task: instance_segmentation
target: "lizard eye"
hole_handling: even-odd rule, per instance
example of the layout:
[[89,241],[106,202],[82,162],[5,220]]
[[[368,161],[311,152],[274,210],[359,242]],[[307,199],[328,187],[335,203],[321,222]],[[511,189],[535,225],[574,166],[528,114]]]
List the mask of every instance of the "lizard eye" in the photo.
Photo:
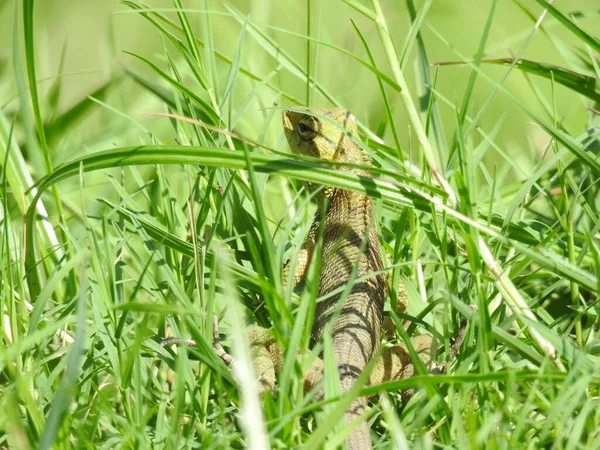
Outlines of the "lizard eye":
[[303,123],[300,123],[299,126],[299,130],[303,133],[309,133],[307,132],[311,131],[310,127]]
[[304,140],[311,140],[315,138],[316,134],[317,124],[314,118],[309,116],[300,120],[297,128],[299,137]]

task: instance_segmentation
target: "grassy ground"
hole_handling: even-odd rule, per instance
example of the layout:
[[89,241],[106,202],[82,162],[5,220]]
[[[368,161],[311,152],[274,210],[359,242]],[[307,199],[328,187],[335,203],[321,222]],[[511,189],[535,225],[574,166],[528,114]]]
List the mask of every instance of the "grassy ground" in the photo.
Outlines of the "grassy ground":
[[[4,43],[0,55],[0,318],[0,448],[336,448],[346,432],[340,420],[350,397],[334,397],[319,403],[302,390],[302,375],[314,356],[308,348],[315,293],[310,287],[298,295],[280,281],[282,264],[296,254],[316,208],[299,180],[365,192],[375,198],[381,240],[393,274],[392,299],[403,281],[410,307],[396,322],[399,341],[414,333],[432,334],[439,340],[438,364],[448,360],[447,374],[414,378],[363,390],[373,395],[368,419],[375,448],[600,448],[598,297],[600,273],[599,157],[600,43],[596,37],[600,15],[594,2],[554,2],[552,7],[542,0],[467,2],[319,2],[155,2],[124,1],[94,21],[76,21],[69,41],[68,17],[91,17],[85,2],[24,2],[0,2],[0,32]],[[346,107],[357,115],[364,142],[375,163],[372,180],[363,180],[288,155],[280,121],[282,107],[296,104]],[[253,387],[244,322],[269,327],[287,353],[275,394],[259,398]],[[222,343],[242,361],[233,375],[215,355],[211,346],[213,313],[219,315]],[[161,348],[160,341],[167,336],[193,337],[199,348]],[[455,359],[449,354],[461,320],[467,319],[466,337]],[[398,391],[418,387],[416,395],[404,405]],[[314,268],[307,286],[315,286],[319,272]],[[98,23],[111,30],[97,39]],[[335,385],[335,374],[327,373],[325,385]]]

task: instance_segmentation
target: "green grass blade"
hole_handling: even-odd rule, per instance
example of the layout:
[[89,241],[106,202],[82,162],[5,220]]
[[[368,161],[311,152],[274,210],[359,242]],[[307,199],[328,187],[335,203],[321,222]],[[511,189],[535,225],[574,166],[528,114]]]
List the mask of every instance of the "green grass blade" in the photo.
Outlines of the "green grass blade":
[[585,32],[579,27],[559,11],[552,5],[545,0],[533,0],[545,9],[556,19],[580,40],[591,47],[596,53],[600,53],[600,42]]
[[171,77],[147,59],[133,53],[125,52],[135,57],[145,63],[163,79],[173,86],[175,88],[186,95],[189,99],[193,101],[200,110],[200,118],[207,123],[211,125],[217,125],[219,122],[219,118],[211,106],[188,88],[176,80]]
[[43,153],[47,171],[52,172],[52,164],[50,158],[41,114],[38,91],[35,65],[34,34],[35,27],[33,21],[34,0],[24,0],[23,5],[23,19],[24,29],[25,51],[29,87],[36,128],[40,145]]
[[[505,238],[495,231],[490,229],[439,203],[427,194],[407,186],[405,191],[400,183],[396,186],[383,181],[294,160],[253,153],[251,159],[257,172],[271,173],[275,172],[289,177],[356,191],[400,205],[412,205],[429,210],[426,202],[432,202],[438,210],[443,211],[494,238],[513,247],[549,269],[574,281],[589,289],[594,289],[596,281],[594,276],[576,267],[554,254],[542,248],[530,249],[526,246]],[[106,151],[76,160],[57,168],[53,173],[40,182],[36,199],[40,196],[43,190],[62,180],[78,174],[80,165],[85,172],[109,168],[143,164],[197,164],[215,167],[226,167],[232,169],[248,169],[243,153],[229,150],[194,147],[170,146],[138,146]],[[36,264],[34,255],[28,251],[26,258],[26,268],[28,272],[28,283],[32,293],[39,294],[40,282],[35,268]],[[27,216],[27,249],[33,249],[34,208],[30,207]],[[412,198],[414,203],[407,199]]]
[[52,448],[54,442],[58,434],[62,424],[68,412],[77,390],[79,373],[81,368],[86,332],[86,298],[88,294],[87,280],[85,270],[81,269],[79,280],[79,288],[80,290],[77,303],[77,318],[75,336],[67,358],[66,369],[59,388],[53,399],[49,414],[38,447],[39,449],[46,450]]
[[[600,85],[597,78],[583,74],[551,64],[538,62],[525,59],[516,60],[512,58],[500,58],[498,59],[485,59],[481,61],[482,63],[507,66],[513,66],[518,69],[552,81],[562,85],[596,102],[600,102]],[[436,62],[435,65],[443,66],[456,65],[465,65],[465,62],[457,61],[447,61],[443,62]]]

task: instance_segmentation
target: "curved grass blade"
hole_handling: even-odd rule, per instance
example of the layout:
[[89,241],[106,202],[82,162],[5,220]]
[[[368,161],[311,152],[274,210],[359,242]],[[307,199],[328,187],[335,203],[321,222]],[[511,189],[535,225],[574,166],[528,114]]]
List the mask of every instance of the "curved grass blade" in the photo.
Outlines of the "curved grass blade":
[[[14,195],[14,197],[22,214],[26,213],[28,206],[35,196],[36,190],[31,188],[34,183],[25,160],[14,136],[13,131],[13,127],[9,125],[4,113],[0,109],[0,160],[3,161],[3,173]],[[59,259],[63,257],[64,253],[52,226],[48,219],[48,213],[42,201],[40,201],[36,207],[38,216],[41,220],[37,224],[38,230],[45,248],[53,249],[56,258]]]
[[146,64],[164,80],[166,81],[179,91],[186,94],[198,107],[200,109],[199,116],[202,120],[212,125],[218,124],[219,120],[218,116],[214,111],[211,106],[194,93],[188,88],[176,80],[172,78],[153,63],[145,58],[134,53],[125,51],[129,55],[133,56]]
[[[551,80],[585,96],[595,102],[600,102],[600,82],[594,77],[583,74],[558,66],[552,64],[536,62],[531,60],[521,59],[517,61],[513,58],[499,58],[495,59],[487,59],[480,61],[483,63],[508,66],[514,65],[514,67],[525,72]],[[467,63],[463,61],[445,61],[441,62],[435,62],[434,65],[442,66],[459,65],[466,65]]]
[[80,272],[79,283],[79,294],[77,304],[77,316],[75,337],[67,358],[66,370],[58,390],[52,401],[50,411],[39,444],[38,449],[50,449],[59,432],[62,423],[65,418],[75,394],[77,390],[79,373],[80,372],[84,351],[86,320],[86,298],[88,294],[88,289],[86,272],[83,267]]
[[[465,223],[477,229],[488,236],[516,249],[552,272],[576,282],[585,288],[594,291],[596,284],[595,277],[548,250],[540,247],[532,248],[507,238],[489,227],[460,213],[439,201],[439,199],[406,183],[391,183],[387,181],[359,175],[329,167],[309,163],[302,160],[264,154],[252,153],[247,156],[252,160],[254,170],[263,173],[277,173],[282,176],[364,193],[375,198],[379,198],[399,206],[415,207],[429,212],[433,208],[439,212],[444,212],[459,223]],[[79,174],[80,169],[87,172],[103,169],[136,165],[161,164],[196,164],[206,166],[242,170],[248,169],[244,153],[227,149],[170,145],[164,146],[148,146],[126,147],[100,152],[80,158],[56,168],[54,172],[39,182],[38,191],[27,213],[26,222],[26,255],[25,266],[32,299],[36,298],[40,291],[40,278],[36,268],[33,228],[35,217],[35,206],[44,190],[62,180]]]
[[37,133],[40,145],[43,153],[47,171],[51,172],[51,163],[42,120],[37,85],[35,62],[34,39],[33,30],[34,32],[33,16],[34,0],[25,0],[23,3],[23,16],[25,47],[25,53],[30,93]]
[[[174,37],[159,22],[159,21],[166,24],[171,28],[181,33],[185,32],[174,22],[170,19],[154,11],[150,11],[145,10],[139,5],[127,0],[123,0],[121,3],[129,7],[137,12],[168,36],[169,40],[173,41]],[[282,91],[277,87],[270,83],[265,84],[274,92],[280,95],[295,104],[301,104],[302,101]],[[259,83],[263,81],[263,77],[257,75],[245,68],[240,66],[239,68],[239,72],[254,81]],[[214,50],[215,57],[224,62],[230,66],[233,66],[233,61],[222,53],[215,49]],[[195,42],[202,47],[205,47],[205,44],[195,37]],[[183,48],[183,44],[177,45],[174,43],[178,48]]]
[[103,100],[111,89],[117,86],[125,78],[122,76],[117,76],[108,81],[99,88],[87,95],[80,101],[54,119],[52,122],[45,125],[45,132],[48,142],[51,143],[61,135],[65,130],[69,130],[76,126],[76,123],[84,118],[86,114],[95,104],[89,97]]
[[[178,237],[159,226],[152,223],[126,208],[118,205],[104,198],[97,199],[114,210],[124,219],[131,224],[140,225],[145,231],[149,237],[184,256],[194,257],[194,249],[192,243],[184,240]],[[257,292],[264,292],[268,285],[259,278],[256,273],[245,267],[234,263],[227,269],[236,275],[236,280],[242,285],[244,281],[253,286]],[[213,258],[212,253],[207,253],[206,257],[208,265],[212,264]]]
[[545,0],[534,0],[545,9],[556,19],[583,42],[591,47],[595,52],[600,53],[600,41],[599,41],[588,34],[576,25],[553,6],[549,2]]
[[440,34],[436,30],[432,29],[438,38],[452,49],[472,70],[476,71],[481,78],[485,80],[501,92],[542,128],[545,132],[557,141],[561,145],[565,147],[597,174],[600,174],[600,158],[595,154],[586,149],[569,134],[559,129],[549,122],[543,119],[535,112],[524,104],[521,99],[502,84],[498,82],[474,64],[452,45]]

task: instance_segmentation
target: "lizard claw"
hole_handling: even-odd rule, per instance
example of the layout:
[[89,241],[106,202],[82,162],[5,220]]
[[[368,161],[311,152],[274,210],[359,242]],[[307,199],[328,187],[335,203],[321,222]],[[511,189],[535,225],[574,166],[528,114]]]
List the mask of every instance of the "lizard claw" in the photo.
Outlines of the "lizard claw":
[[[451,348],[450,347],[449,361],[452,361],[454,359],[464,340],[466,332],[466,327],[468,323],[467,319],[463,317],[460,322],[460,326],[453,344]],[[446,372],[448,362],[444,361],[439,367],[435,369],[435,374],[442,374]],[[475,305],[470,307],[473,309],[476,309]]]
[[184,339],[173,337],[169,337],[161,340],[160,345],[162,347],[168,346],[171,345],[186,345],[190,347],[196,348],[197,346],[196,342],[190,339]]
[[234,358],[225,351],[220,342],[219,332],[218,319],[217,315],[213,315],[213,347],[217,355],[223,362],[227,366],[231,366],[234,360]]
[[[220,342],[218,319],[217,315],[213,315],[213,347],[217,356],[222,360],[225,365],[230,366],[234,362],[234,358],[226,352]],[[196,342],[192,340],[173,337],[169,337],[161,340],[160,346],[163,347],[171,345],[185,345],[196,348],[197,346]]]

